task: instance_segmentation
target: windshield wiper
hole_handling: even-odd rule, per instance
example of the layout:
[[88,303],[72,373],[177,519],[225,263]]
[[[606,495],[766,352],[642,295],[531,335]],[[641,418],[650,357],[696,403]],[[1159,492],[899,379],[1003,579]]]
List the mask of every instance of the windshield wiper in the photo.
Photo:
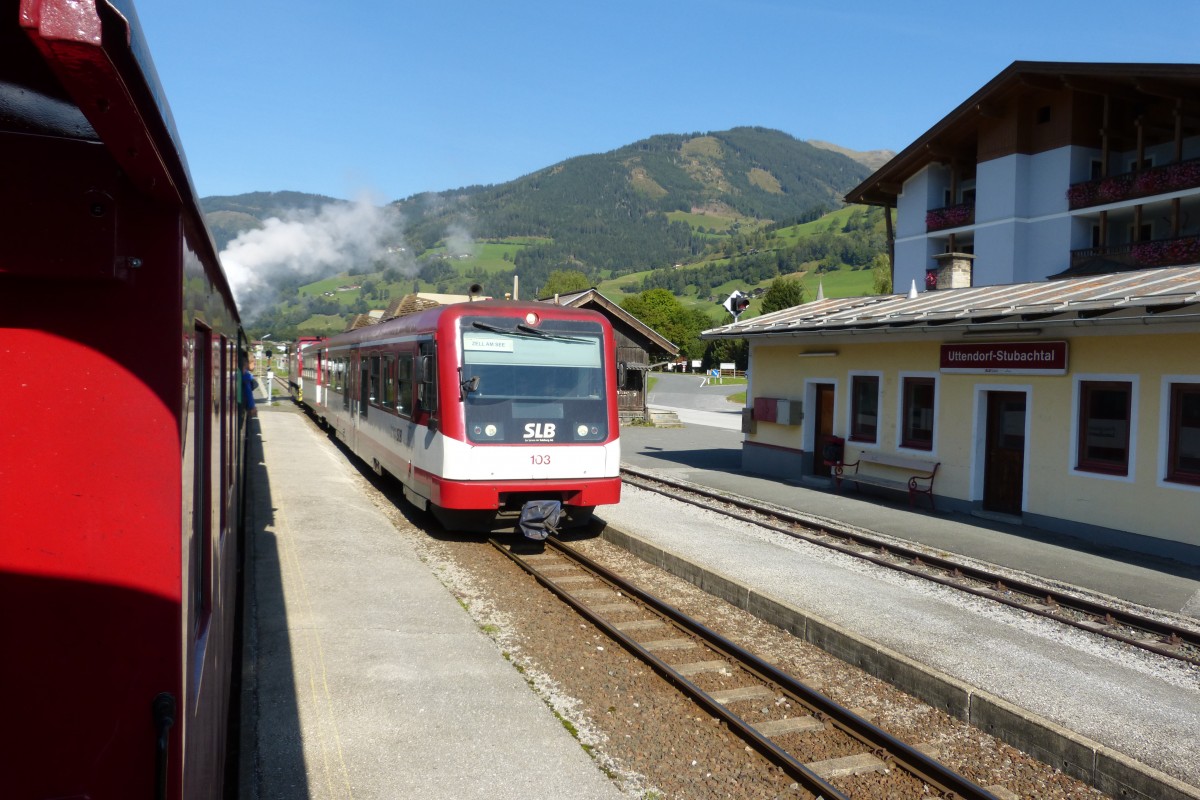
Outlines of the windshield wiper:
[[475,320],[472,325],[477,328],[501,334],[522,337],[531,337],[559,341],[586,343],[592,343],[594,339],[572,337],[547,333],[529,326],[523,323],[518,324],[515,329],[507,329]]
[[475,328],[508,335],[521,335],[514,329],[506,329],[491,325],[490,324],[478,321],[472,323]]
[[517,328],[531,335],[546,339],[550,339],[558,341],[563,341],[585,343],[589,343],[595,340],[582,338],[547,333],[524,324],[520,323]]

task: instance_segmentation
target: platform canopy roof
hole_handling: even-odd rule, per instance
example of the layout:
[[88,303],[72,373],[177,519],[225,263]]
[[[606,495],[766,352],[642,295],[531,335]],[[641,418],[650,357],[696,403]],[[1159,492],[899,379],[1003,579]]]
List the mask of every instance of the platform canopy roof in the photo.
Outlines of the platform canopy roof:
[[1040,331],[1049,328],[1170,322],[1200,324],[1200,264],[1063,280],[883,295],[819,300],[705,331],[702,339],[714,339],[878,334],[891,335],[903,332],[939,333],[947,336]]

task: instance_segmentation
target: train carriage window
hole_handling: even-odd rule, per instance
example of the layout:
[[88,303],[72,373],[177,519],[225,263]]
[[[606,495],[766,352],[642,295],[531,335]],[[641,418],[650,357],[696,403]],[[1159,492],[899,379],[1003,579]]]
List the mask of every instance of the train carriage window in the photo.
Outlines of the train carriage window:
[[414,387],[413,376],[413,369],[414,359],[411,353],[403,353],[398,356],[396,368],[397,381],[396,402],[396,408],[399,413],[405,416],[411,416],[413,408],[413,391]]
[[370,358],[364,358],[360,357],[357,362],[356,387],[356,412],[362,417],[367,417],[370,404],[371,394],[370,363]]
[[378,356],[371,356],[368,360],[369,377],[368,378],[368,401],[372,404],[379,404],[382,398],[381,375],[381,358]]
[[193,631],[198,631],[208,620],[211,608],[212,570],[212,522],[210,512],[211,427],[212,358],[212,331],[198,322],[194,328],[193,350],[192,415],[192,509],[192,526],[189,553],[188,575]]
[[386,355],[383,359],[383,403],[384,407],[390,410],[394,409],[396,405],[396,379],[395,375],[396,359],[395,355]]
[[420,346],[420,381],[417,388],[417,409],[436,415],[437,397],[437,389],[436,376],[437,370],[436,359],[432,342],[422,342]]
[[231,382],[229,372],[228,339],[223,334],[219,339],[219,356],[220,368],[216,377],[217,383],[216,392],[219,421],[219,497],[218,501],[220,518],[219,532],[223,541],[228,523],[227,518],[227,508],[226,487],[229,480],[229,417],[228,388]]

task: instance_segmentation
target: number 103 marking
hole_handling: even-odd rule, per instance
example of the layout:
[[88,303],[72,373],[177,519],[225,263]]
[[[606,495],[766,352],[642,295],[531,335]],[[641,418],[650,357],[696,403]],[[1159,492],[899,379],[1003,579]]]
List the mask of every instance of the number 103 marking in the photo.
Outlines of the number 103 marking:
[[551,462],[551,456],[548,454],[534,454],[530,456],[532,465],[549,465]]

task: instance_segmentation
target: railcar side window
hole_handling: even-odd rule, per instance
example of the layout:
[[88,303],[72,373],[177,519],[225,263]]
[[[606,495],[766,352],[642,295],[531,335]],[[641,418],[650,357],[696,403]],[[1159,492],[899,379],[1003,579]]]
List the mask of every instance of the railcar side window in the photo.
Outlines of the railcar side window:
[[211,470],[211,424],[210,409],[212,385],[212,331],[197,322],[194,329],[193,368],[192,442],[193,456],[191,465],[193,470],[192,525],[189,559],[189,578],[194,632],[198,631],[208,619],[211,611],[212,569],[212,526],[210,512],[211,498],[206,481]]
[[392,411],[395,407],[395,355],[389,354],[382,357],[382,405],[387,409]]
[[369,358],[369,390],[368,399],[371,404],[379,404],[382,398],[381,375],[381,358],[378,356],[373,356]]
[[350,410],[351,379],[350,371],[350,361],[347,357],[341,360],[341,383],[343,403],[343,410]]
[[420,349],[421,354],[420,367],[421,372],[418,387],[418,408],[436,415],[437,395],[436,372],[436,360],[433,354],[433,343],[422,343]]
[[411,416],[413,408],[413,369],[414,359],[412,354],[403,353],[398,356],[396,368],[397,383],[396,400],[396,408],[399,413],[405,416]]

